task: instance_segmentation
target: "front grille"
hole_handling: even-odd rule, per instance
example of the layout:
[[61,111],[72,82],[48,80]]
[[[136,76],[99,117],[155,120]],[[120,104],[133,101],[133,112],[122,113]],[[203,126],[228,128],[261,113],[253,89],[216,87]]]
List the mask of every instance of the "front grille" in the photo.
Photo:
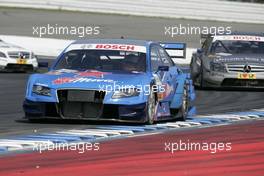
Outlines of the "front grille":
[[[227,68],[229,72],[245,72],[244,70],[245,64],[227,64]],[[256,64],[249,64],[247,65],[251,67],[251,71],[249,72],[264,72],[264,65]]]
[[61,115],[65,118],[77,119],[86,118],[98,118],[101,116],[103,108],[103,101],[105,94],[106,93],[102,91],[88,90],[59,90],[57,91],[59,102],[59,107]]
[[104,109],[103,111],[102,118],[107,119],[115,119],[119,118],[119,110],[118,105],[114,105],[108,104],[109,105],[104,105]]
[[58,117],[57,108],[55,103],[45,103],[45,116],[52,117]]
[[223,80],[222,85],[224,87],[258,87],[262,88],[263,87],[264,89],[264,80],[256,79],[257,80],[236,79],[227,78]]
[[32,64],[7,64],[6,69],[9,70],[22,70],[25,71],[23,70],[27,71],[25,70],[32,71],[34,69]]
[[29,59],[30,57],[30,53],[28,52],[22,52],[16,51],[14,52],[8,52],[8,56],[11,58],[17,59],[21,57],[22,55],[25,59]]

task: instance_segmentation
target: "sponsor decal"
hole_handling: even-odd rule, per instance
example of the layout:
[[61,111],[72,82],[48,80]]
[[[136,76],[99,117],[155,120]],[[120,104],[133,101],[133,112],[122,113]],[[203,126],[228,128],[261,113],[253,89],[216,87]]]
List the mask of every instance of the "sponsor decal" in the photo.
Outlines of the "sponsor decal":
[[224,35],[222,36],[215,36],[213,40],[213,41],[220,40],[231,40],[238,41],[236,40],[245,41],[253,41],[260,42],[264,42],[264,37],[256,36],[239,35]]
[[17,59],[17,64],[27,64],[27,60],[25,59]]
[[64,78],[59,78],[53,81],[53,84],[62,84],[69,83],[73,81],[74,81],[75,78],[63,77]]
[[56,71],[51,71],[46,73],[48,75],[61,75],[63,73]]
[[97,44],[95,48],[98,49],[106,49],[115,50],[119,50],[134,51],[135,50],[135,46],[133,45],[127,45],[111,44]]
[[241,57],[226,57],[224,58],[218,58],[213,61],[218,62],[242,62],[240,61],[245,62],[264,62],[264,58],[257,58]]
[[61,70],[57,70],[51,71],[45,74],[52,75],[60,75],[64,73],[77,73],[78,71],[77,70],[65,69],[59,69]]
[[90,77],[103,78],[104,76],[104,75],[108,74],[112,74],[107,72],[102,72],[95,70],[89,70],[91,71],[79,72],[77,75],[84,77]]
[[171,115],[170,112],[169,106],[168,102],[164,102],[164,103],[159,104],[156,109],[157,113],[157,115],[158,117],[163,116],[170,116]]
[[239,73],[238,75],[238,79],[256,79],[256,74],[254,73]]
[[63,78],[58,78],[53,81],[52,80],[52,84],[58,85],[62,84],[71,83],[88,83],[95,82],[99,83],[101,82],[108,83],[112,83],[115,81],[108,79],[102,79],[88,78],[78,77],[74,78],[70,77],[61,77]]
[[[73,83],[80,83],[97,82],[103,82],[112,83],[115,81],[108,79],[100,79],[98,78],[102,78],[107,74],[112,74],[107,72],[102,72],[95,70],[83,71],[85,72],[71,71],[65,73],[72,73],[75,75],[72,77],[61,77],[56,79],[51,82],[56,85],[60,84]],[[57,70],[59,71],[53,71],[46,74],[55,75],[61,75],[66,70]],[[88,77],[93,77],[91,78],[86,78]]]
[[160,101],[166,98],[170,95],[173,90],[173,87],[168,84],[163,84],[162,88],[163,89],[159,91],[157,95],[158,96],[158,100]]
[[89,50],[109,50],[126,51],[130,51],[137,52],[146,53],[146,47],[144,46],[135,45],[119,44],[72,44],[67,48],[65,52],[67,52],[73,50],[80,50],[84,49]]
[[64,73],[73,73],[77,75],[78,76],[87,77],[91,77],[102,78],[105,76],[103,75],[111,74],[113,73],[106,72],[102,72],[95,70],[90,70],[82,72],[80,72],[76,70],[60,69],[62,70],[59,70],[51,71],[45,74],[52,75],[60,75]]

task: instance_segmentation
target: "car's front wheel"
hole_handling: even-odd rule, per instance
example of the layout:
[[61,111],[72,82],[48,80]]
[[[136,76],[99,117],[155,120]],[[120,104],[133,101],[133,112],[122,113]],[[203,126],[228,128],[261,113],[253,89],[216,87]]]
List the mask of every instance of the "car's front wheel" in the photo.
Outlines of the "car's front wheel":
[[147,110],[146,115],[147,113],[147,124],[153,124],[155,119],[156,113],[156,105],[157,103],[155,95],[153,92],[150,92],[150,94],[148,98],[147,106]]

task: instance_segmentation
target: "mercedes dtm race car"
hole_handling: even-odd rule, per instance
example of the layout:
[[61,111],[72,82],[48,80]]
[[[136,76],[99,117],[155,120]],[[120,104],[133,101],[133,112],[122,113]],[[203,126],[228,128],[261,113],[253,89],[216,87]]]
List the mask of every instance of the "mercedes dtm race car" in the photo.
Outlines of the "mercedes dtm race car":
[[43,118],[73,119],[102,120],[108,120],[134,122],[146,122],[151,124],[155,121],[166,119],[177,118],[184,120],[191,110],[191,103],[195,97],[194,90],[190,79],[190,75],[183,73],[181,69],[176,66],[166,51],[165,48],[175,57],[178,53],[182,53],[185,48],[185,44],[175,43],[163,44],[150,41],[115,39],[93,40],[77,41],[73,43],[65,49],[48,72],[44,74],[34,74],[30,76],[27,86],[26,97],[23,105],[26,118],[31,120]]
[[262,34],[236,33],[225,35],[207,36],[204,42],[202,48],[197,50],[197,52],[193,54],[191,64],[191,76],[193,81],[196,86],[205,87],[229,87],[264,88],[264,35]]
[[2,70],[9,71],[35,71],[38,67],[38,63],[36,58],[33,52],[27,50],[21,47],[4,42],[1,39],[0,41],[0,71],[4,71]]

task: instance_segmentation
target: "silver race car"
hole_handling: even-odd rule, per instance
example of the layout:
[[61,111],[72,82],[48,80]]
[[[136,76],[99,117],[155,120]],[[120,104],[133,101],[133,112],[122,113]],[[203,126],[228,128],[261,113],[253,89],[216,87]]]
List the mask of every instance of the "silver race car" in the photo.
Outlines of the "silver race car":
[[30,71],[36,71],[38,68],[38,62],[36,57],[32,51],[26,49],[19,46],[14,45],[9,43],[3,42],[5,41],[0,40],[0,71],[21,71],[25,72]]
[[193,80],[196,87],[204,88],[205,87],[231,87],[254,88],[264,88],[264,34],[248,33],[232,33],[232,34],[209,36],[206,36],[201,49],[198,49],[197,52],[193,53],[191,63],[191,76]]

